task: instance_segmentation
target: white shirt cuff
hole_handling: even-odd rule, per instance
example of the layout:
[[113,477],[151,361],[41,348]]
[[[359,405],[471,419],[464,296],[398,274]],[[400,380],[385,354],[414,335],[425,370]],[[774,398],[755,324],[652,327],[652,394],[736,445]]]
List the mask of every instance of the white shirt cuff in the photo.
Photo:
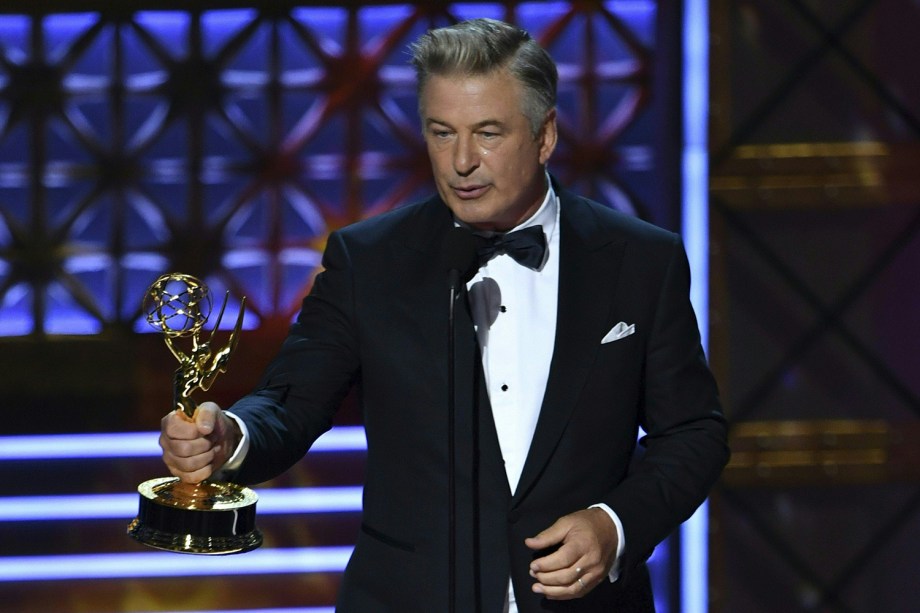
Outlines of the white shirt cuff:
[[243,462],[248,452],[250,444],[250,439],[248,429],[243,420],[231,412],[225,410],[225,414],[236,422],[240,429],[242,435],[240,442],[232,455],[219,470],[218,473],[223,474],[233,472],[239,469]]
[[590,508],[599,508],[605,511],[613,522],[616,528],[618,538],[616,556],[613,564],[609,572],[608,576],[610,583],[614,582],[619,578],[620,572],[621,558],[625,550],[625,538],[623,526],[621,521],[617,514],[607,505],[603,503],[593,504]]

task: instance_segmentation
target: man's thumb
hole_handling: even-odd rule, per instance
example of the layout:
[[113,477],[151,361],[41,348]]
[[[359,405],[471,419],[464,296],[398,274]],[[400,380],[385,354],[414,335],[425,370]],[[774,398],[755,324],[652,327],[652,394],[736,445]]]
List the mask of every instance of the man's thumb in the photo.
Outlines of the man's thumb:
[[211,434],[214,430],[216,425],[216,421],[219,417],[220,407],[216,404],[212,402],[204,402],[197,407],[194,416],[196,424],[200,433],[204,435]]
[[535,536],[525,539],[525,543],[529,548],[537,550],[549,547],[562,541],[564,536],[565,530],[560,524],[559,519],[555,523]]

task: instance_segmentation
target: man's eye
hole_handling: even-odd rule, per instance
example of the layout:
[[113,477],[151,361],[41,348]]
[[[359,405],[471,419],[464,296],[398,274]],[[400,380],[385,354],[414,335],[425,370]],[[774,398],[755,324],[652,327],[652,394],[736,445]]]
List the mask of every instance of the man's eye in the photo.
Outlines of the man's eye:
[[480,132],[480,134],[483,138],[490,139],[496,138],[500,135],[499,134],[495,132]]

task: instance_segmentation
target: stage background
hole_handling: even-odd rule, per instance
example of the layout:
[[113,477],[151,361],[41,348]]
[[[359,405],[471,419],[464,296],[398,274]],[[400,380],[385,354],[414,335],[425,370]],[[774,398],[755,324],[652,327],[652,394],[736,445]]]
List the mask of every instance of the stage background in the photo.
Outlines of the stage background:
[[920,598],[916,577],[920,562],[920,325],[920,73],[911,66],[920,53],[920,6],[915,2],[848,0],[833,3],[796,0],[711,1],[710,177],[711,261],[711,356],[731,418],[733,460],[712,500],[712,609],[718,611],[832,611],[837,612],[914,611]]
[[[211,396],[225,406],[250,389],[274,351],[311,284],[329,231],[431,193],[429,167],[417,120],[414,76],[405,47],[430,27],[482,15],[517,22],[537,36],[559,62],[559,145],[551,169],[564,184],[617,208],[677,231],[681,220],[681,12],[649,0],[602,2],[361,2],[79,1],[4,3],[0,9],[0,356],[0,409],[4,412],[0,475],[0,608],[12,611],[80,611],[329,610],[358,525],[364,453],[355,403],[347,402],[325,446],[283,476],[260,487],[259,524],[265,535],[264,547],[241,557],[203,558],[148,551],[124,535],[137,504],[136,483],[165,473],[152,432],[171,403],[171,377],[176,364],[159,336],[142,319],[143,290],[164,271],[184,271],[206,280],[218,300],[229,289],[228,313],[235,313],[242,295],[248,297],[244,332],[227,374],[218,379]],[[659,548],[651,562],[661,611],[677,610],[680,584],[678,535]]]
[[[330,438],[288,474],[258,488],[265,547],[243,556],[208,558],[156,553],[129,540],[124,528],[136,510],[136,483],[164,473],[153,432],[170,403],[173,357],[140,318],[143,289],[163,271],[181,270],[203,277],[218,295],[247,296],[246,329],[229,371],[215,386],[213,397],[226,405],[249,389],[277,346],[313,277],[328,231],[430,192],[429,170],[415,115],[414,83],[404,47],[428,27],[478,15],[509,19],[531,30],[560,62],[560,145],[551,167],[563,182],[596,199],[674,230],[682,228],[683,2],[636,0],[560,2],[318,2],[7,0],[0,7],[0,494],[0,611],[35,612],[329,610],[358,524],[363,457],[359,414],[347,403]],[[920,55],[920,7],[904,0],[710,0],[710,355],[732,423],[733,460],[711,501],[711,611],[911,611],[920,595],[913,576],[920,565],[920,382],[920,289],[920,75],[913,66]],[[689,610],[681,597],[680,539],[677,534],[657,550],[651,562],[659,611]]]

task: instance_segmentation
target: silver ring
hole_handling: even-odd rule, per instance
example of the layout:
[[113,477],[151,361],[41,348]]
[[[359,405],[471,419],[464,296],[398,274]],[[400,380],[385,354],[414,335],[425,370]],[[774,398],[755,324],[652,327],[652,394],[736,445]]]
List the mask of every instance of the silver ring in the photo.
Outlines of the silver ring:
[[580,567],[576,567],[575,570],[577,576],[580,576],[582,572],[582,568]]
[[582,589],[586,589],[586,587],[584,583],[581,578],[578,578],[577,581],[581,587]]

